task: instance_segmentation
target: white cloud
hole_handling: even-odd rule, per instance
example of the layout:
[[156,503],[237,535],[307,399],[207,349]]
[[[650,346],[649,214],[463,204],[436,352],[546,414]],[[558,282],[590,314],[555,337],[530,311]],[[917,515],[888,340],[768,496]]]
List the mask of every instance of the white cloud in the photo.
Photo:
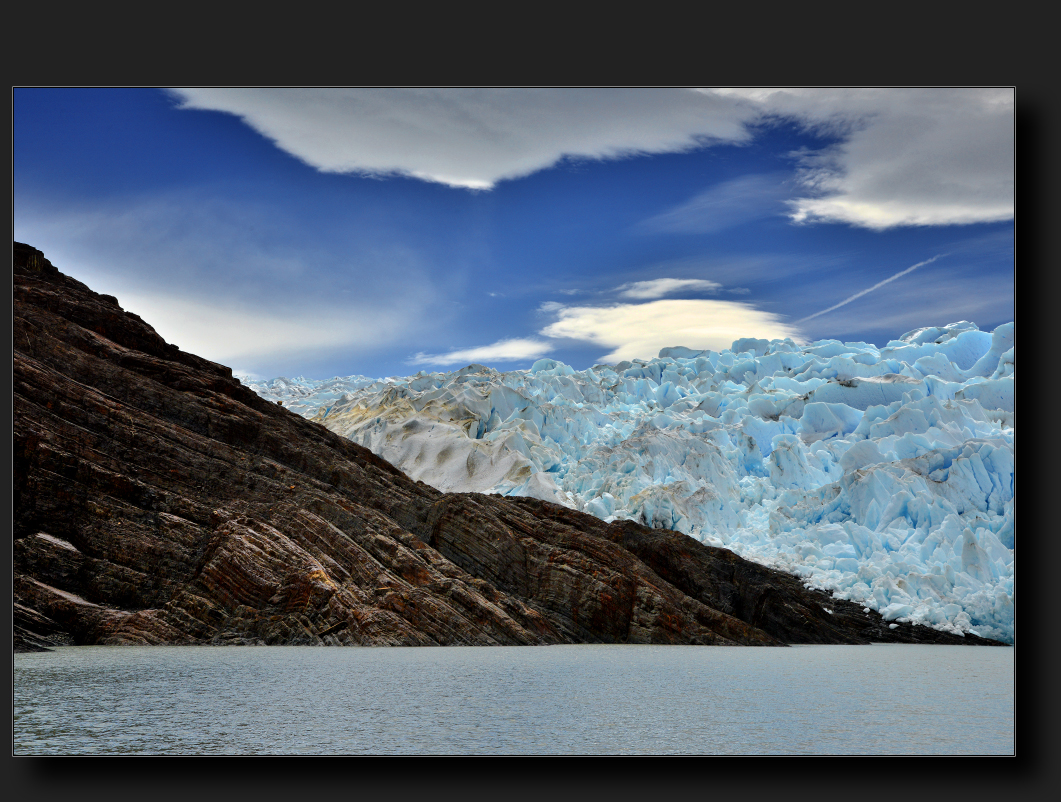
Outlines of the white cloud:
[[844,136],[842,142],[824,153],[811,154],[805,160],[801,177],[805,186],[815,191],[809,196],[789,202],[795,222],[842,222],[878,230],[897,226],[959,224],[1003,221],[1013,218],[1014,96],[1013,89],[798,89],[722,90],[722,94],[746,99],[766,115],[795,118],[808,127]]
[[536,360],[555,348],[554,344],[537,340],[515,338],[499,341],[490,345],[455,350],[442,354],[434,354],[418,353],[407,361],[412,364],[427,364],[440,365]]
[[638,304],[618,304],[605,307],[566,307],[556,310],[559,319],[539,332],[548,337],[584,340],[612,349],[601,361],[612,362],[637,358],[647,359],[656,357],[662,348],[676,346],[719,351],[730,347],[733,341],[742,337],[777,339],[789,337],[798,342],[803,339],[797,327],[782,322],[779,316],[759,310],[749,304],[731,301],[670,299]]
[[715,281],[696,279],[659,278],[652,280],[641,281],[624,284],[616,288],[619,293],[620,297],[638,300],[660,298],[680,291],[687,290],[705,292],[716,292],[723,286]]
[[375,175],[403,174],[456,187],[488,189],[501,180],[521,177],[552,166],[565,156],[600,159],[639,153],[681,152],[713,140],[748,141],[735,100],[676,89],[389,89],[385,88],[261,89],[194,88],[172,90],[184,108],[233,113],[284,150],[321,171]]
[[[1012,89],[618,89],[200,89],[173,90],[183,108],[214,110],[235,114],[282,149],[321,171],[383,176],[398,174],[465,188],[482,189],[550,167],[565,157],[605,159],[643,153],[679,152],[715,142],[750,142],[751,125],[773,119],[795,120],[808,128],[841,138],[839,144],[825,152],[805,154],[800,175],[806,193],[789,201],[795,222],[838,222],[875,229],[912,225],[962,224],[1012,219],[1014,93]],[[751,178],[709,191],[655,219],[654,225],[673,230],[706,230],[757,216],[765,196],[767,209],[781,197],[779,188],[759,187],[759,201]],[[744,200],[729,209],[720,201],[725,193]]]

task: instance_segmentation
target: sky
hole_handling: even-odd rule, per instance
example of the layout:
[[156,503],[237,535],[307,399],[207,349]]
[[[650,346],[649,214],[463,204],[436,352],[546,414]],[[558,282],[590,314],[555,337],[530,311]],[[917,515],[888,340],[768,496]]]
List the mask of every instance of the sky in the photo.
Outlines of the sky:
[[544,356],[579,368],[653,356],[666,346],[721,350],[740,337],[788,338],[802,344],[828,338],[884,344],[913,329],[970,320],[986,331],[1014,318],[1014,92],[1011,88],[911,89],[76,89],[13,89],[13,239],[38,247],[57,268],[140,315],[170,342],[254,378],[410,375],[480,363],[502,370],[525,369]]

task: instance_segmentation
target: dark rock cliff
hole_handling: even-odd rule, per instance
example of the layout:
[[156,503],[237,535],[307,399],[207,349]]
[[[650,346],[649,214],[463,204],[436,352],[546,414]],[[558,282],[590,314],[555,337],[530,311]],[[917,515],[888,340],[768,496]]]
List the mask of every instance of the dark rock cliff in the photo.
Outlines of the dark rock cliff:
[[799,580],[672,532],[651,530],[629,522],[611,524],[546,502],[471,494],[444,494],[413,480],[360,446],[257,396],[231,376],[231,370],[168,345],[146,322],[53,267],[37,249],[14,243],[13,469],[14,648],[23,651],[58,644],[158,644],[233,643],[368,645],[611,643],[779,645],[786,643],[985,642],[903,624],[892,629],[875,614],[802,587]]

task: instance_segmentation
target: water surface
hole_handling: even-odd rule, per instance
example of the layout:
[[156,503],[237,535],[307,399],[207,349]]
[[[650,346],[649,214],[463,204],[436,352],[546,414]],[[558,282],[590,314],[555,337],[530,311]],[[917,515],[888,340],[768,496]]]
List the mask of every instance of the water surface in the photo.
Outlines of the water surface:
[[988,754],[1013,753],[1013,649],[924,645],[802,646],[787,648],[565,645],[546,647],[340,648],[300,647],[63,647],[50,653],[14,654],[14,754]]

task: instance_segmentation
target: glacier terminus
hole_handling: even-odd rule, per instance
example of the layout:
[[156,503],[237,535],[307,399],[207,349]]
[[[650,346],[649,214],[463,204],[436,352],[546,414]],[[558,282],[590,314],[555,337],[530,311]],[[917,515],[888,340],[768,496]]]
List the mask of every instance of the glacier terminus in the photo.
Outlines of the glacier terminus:
[[367,377],[242,379],[251,389],[366,447],[412,477],[440,490],[535,497],[611,520],[630,519],[654,528],[670,529],[801,577],[806,584],[880,612],[885,618],[1014,643],[1014,323],[987,332],[963,322],[911,331],[881,347],[862,342],[738,339],[725,351],[664,348],[658,357],[578,370],[552,359],[539,359],[529,370],[499,371],[476,363],[452,372],[374,379]]

